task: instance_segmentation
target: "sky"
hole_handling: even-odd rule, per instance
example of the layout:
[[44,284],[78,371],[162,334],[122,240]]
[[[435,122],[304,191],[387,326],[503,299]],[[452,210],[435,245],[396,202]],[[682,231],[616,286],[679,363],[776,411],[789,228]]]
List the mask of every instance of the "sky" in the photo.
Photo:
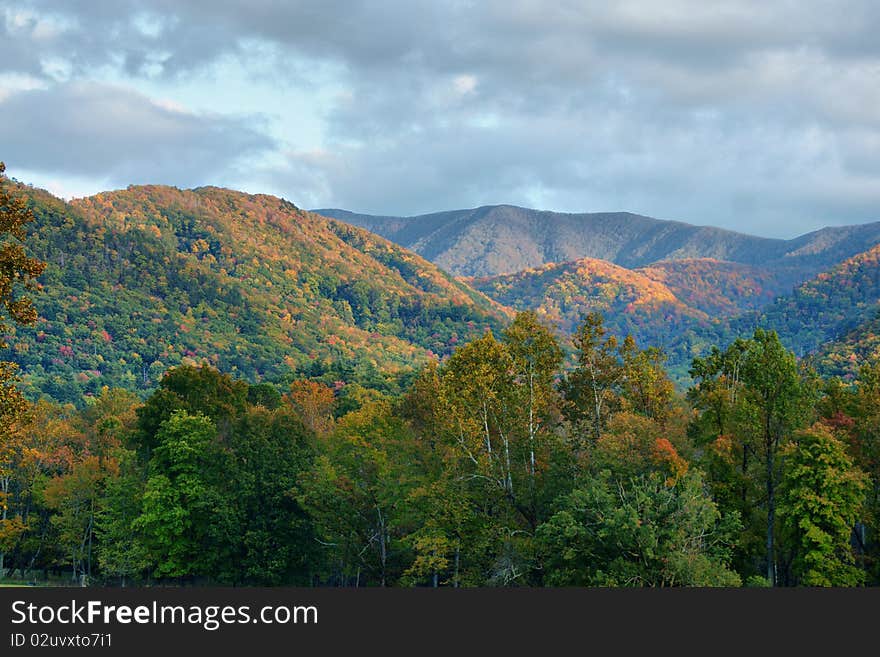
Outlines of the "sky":
[[408,215],[502,203],[567,212],[625,211],[775,237],[792,237],[821,226],[880,221],[880,4],[875,1],[627,0],[616,1],[458,0],[359,2],[234,0],[0,0],[0,154],[10,176],[68,199],[135,184],[212,185],[281,196],[304,208],[332,207],[373,214]]

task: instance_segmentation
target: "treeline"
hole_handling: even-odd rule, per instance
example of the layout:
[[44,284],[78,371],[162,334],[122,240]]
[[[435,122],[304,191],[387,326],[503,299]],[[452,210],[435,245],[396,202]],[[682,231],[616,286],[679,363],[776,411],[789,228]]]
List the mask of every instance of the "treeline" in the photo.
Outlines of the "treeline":
[[526,311],[498,336],[489,333],[462,345],[444,362],[428,364],[399,395],[342,380],[331,385],[306,377],[284,386],[252,385],[209,367],[180,366],[169,371],[145,402],[127,391],[104,389],[84,410],[42,401],[6,419],[0,459],[0,575],[29,578],[48,573],[86,583],[360,586],[604,586],[875,585],[879,582],[877,516],[880,505],[880,363],[865,365],[856,383],[820,379],[783,348],[775,333],[760,331],[692,362],[694,385],[684,396],[676,393],[665,372],[662,351],[611,336],[599,314],[588,315],[572,337],[576,362],[565,368],[559,339]]

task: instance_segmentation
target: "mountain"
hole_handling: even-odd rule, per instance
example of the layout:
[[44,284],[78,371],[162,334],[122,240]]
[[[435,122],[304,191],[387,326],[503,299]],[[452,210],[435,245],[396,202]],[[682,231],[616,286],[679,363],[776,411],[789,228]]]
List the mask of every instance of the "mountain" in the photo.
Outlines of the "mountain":
[[825,228],[791,240],[762,238],[716,228],[662,220],[624,212],[571,214],[542,211],[507,205],[497,205],[408,217],[372,216],[335,209],[314,210],[319,214],[365,228],[418,253],[447,271],[459,276],[488,276],[515,272],[555,263],[591,258],[606,260],[628,268],[640,267],[662,261],[707,258],[781,270],[793,280],[799,282],[880,242],[880,222],[855,226]]
[[[876,340],[877,314],[880,309],[880,244],[846,260],[797,287],[792,293],[779,297],[759,312],[747,313],[732,320],[726,330],[729,335],[741,335],[749,333],[757,326],[777,331],[783,342],[799,356],[820,354],[816,363],[836,367],[839,373],[853,373],[857,367],[858,353],[867,353]],[[847,363],[840,358],[841,348],[846,352],[848,344]],[[831,357],[836,348],[838,355],[837,361]],[[856,354],[856,360],[848,359],[849,354]]]
[[788,292],[799,282],[801,274],[791,268],[780,267],[772,268],[716,260],[709,258],[696,258],[657,262],[634,270],[652,280],[665,285],[682,302],[692,308],[717,318],[733,316],[740,313],[761,308],[781,294]]
[[23,187],[37,220],[29,226],[27,244],[33,255],[49,263],[40,281],[44,289],[34,298],[40,317],[36,326],[13,329],[9,337],[12,358],[23,367],[26,389],[34,396],[45,394],[63,401],[77,401],[107,385],[120,385],[134,390],[151,388],[166,368],[187,361],[206,361],[236,375],[255,380],[280,377],[333,361],[377,373],[398,371],[426,359],[432,353],[448,353],[459,340],[467,340],[506,321],[510,312],[442,271],[419,256],[367,231],[301,210],[283,199],[208,187],[191,190],[143,185],[67,203],[39,190]]
[[675,378],[683,381],[692,358],[714,345],[724,345],[739,337],[750,336],[756,327],[775,330],[787,346],[800,356],[815,356],[824,373],[853,374],[861,356],[876,352],[880,330],[880,244],[840,263],[792,289],[792,271],[770,269],[707,259],[674,260],[631,270],[606,261],[588,258],[560,264],[550,264],[513,274],[462,279],[491,298],[517,310],[532,309],[567,333],[574,329],[588,311],[603,312],[608,329],[619,336],[632,333],[639,344],[659,346],[667,352],[669,368]]
[[571,262],[546,265],[512,274],[484,277],[464,277],[460,279],[501,303],[516,309],[538,309],[547,317],[564,328],[574,327],[584,313],[592,311],[632,313],[637,308],[647,315],[664,302],[670,303],[683,313],[696,319],[731,317],[746,311],[760,308],[795,286],[790,270],[774,270],[706,258],[665,261],[634,269],[628,269],[603,260],[584,258]]
[[581,259],[570,263],[553,264],[512,274],[465,280],[488,296],[517,310],[533,309],[546,321],[557,326],[565,333],[572,332],[588,312],[597,311],[604,315],[608,327],[620,336],[631,332],[640,344],[661,346],[679,331],[695,322],[710,322],[707,314],[682,302],[665,283],[654,279],[637,270],[630,270],[606,261],[595,259]]

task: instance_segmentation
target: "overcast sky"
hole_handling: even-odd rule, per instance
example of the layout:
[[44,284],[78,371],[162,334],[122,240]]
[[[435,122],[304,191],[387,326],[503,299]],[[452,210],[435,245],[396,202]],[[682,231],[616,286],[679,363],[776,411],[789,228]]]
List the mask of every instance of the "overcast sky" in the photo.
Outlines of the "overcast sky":
[[822,226],[880,220],[880,2],[645,0],[543,2],[536,0],[375,2],[184,0],[0,0],[0,154],[11,176],[69,198],[145,182],[190,187],[210,184],[283,196],[304,208],[337,207],[362,212],[405,215],[499,203],[563,211],[626,211],[773,236],[793,236]]

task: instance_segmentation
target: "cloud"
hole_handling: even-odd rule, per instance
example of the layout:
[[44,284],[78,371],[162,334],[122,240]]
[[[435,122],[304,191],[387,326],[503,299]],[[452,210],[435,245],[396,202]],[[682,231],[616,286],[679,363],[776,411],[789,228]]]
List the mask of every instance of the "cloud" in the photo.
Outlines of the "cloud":
[[0,141],[6,161],[16,168],[82,177],[95,176],[119,184],[154,182],[187,186],[204,184],[226,175],[238,165],[243,157],[254,156],[273,147],[274,142],[258,130],[259,120],[252,117],[233,118],[189,113],[172,105],[154,101],[140,93],[118,86],[94,82],[70,82],[42,89],[23,90],[13,93],[0,102]]
[[[55,0],[0,1],[0,36],[5,44],[1,70],[44,84],[44,88],[8,92],[0,111],[15,109],[17,124],[43,121],[55,142],[41,136],[32,167],[73,159],[51,144],[80,144],[93,157],[90,172],[142,178],[144,169],[161,170],[165,179],[182,185],[216,176],[236,154],[249,185],[285,195],[303,205],[334,205],[362,211],[412,213],[497,202],[531,204],[559,210],[624,210],[775,235],[790,235],[825,224],[880,220],[880,113],[880,41],[876,37],[880,5],[872,0],[769,2],[758,0],[699,1],[491,0],[484,2],[417,0],[277,3],[270,0],[96,0],[87,4]],[[274,147],[264,135],[269,130],[240,116],[234,95],[224,91],[223,69],[231,61],[274,90],[273,105],[288,143]],[[183,88],[205,74],[217,79],[217,114],[197,114],[92,80],[120,80],[133,89]],[[321,125],[320,145],[282,111],[288,103],[307,104]],[[59,123],[36,103],[49,103],[77,121]],[[106,128],[95,143],[83,136],[99,125]],[[143,140],[127,128],[141,123],[146,126]],[[90,108],[88,112],[68,107],[74,101]]]

